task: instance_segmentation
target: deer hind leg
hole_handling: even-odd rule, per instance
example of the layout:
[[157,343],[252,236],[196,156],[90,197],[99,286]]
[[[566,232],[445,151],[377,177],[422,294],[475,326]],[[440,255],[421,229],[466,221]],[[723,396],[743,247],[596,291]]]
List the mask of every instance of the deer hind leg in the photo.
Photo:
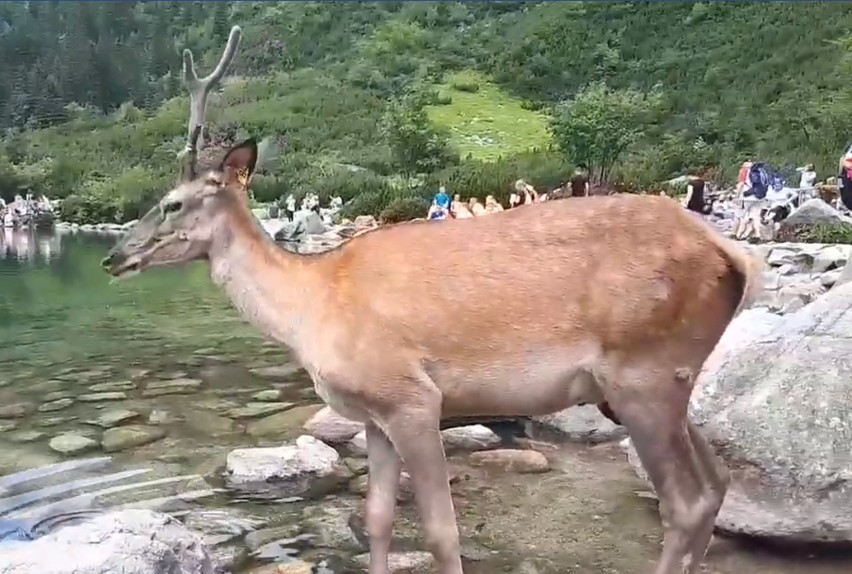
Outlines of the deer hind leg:
[[658,378],[663,371],[649,370],[645,373],[631,369],[629,374],[620,378],[608,394],[608,401],[618,418],[627,428],[641,461],[657,492],[664,531],[663,551],[654,574],[697,574],[712,535],[716,516],[722,504],[727,484],[727,476],[720,473],[711,449],[691,426],[687,418],[687,409],[691,386],[678,378],[674,373]]
[[401,388],[405,388],[404,403],[386,407],[388,412],[376,421],[393,444],[410,475],[427,548],[433,554],[438,574],[463,574],[460,553],[459,535],[448,477],[447,464],[440,431],[442,397],[440,392],[431,380],[424,374],[415,381],[408,380],[399,383]]
[[369,422],[366,426],[368,463],[369,467],[367,496],[365,507],[365,518],[370,547],[369,574],[389,574],[388,559],[392,537],[394,518],[401,466],[401,461],[391,442],[379,428]]

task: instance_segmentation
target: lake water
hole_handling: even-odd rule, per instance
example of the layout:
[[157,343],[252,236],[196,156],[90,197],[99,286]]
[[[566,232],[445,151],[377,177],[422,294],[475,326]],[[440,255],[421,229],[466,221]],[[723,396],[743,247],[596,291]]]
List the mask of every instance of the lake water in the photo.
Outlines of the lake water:
[[[263,341],[234,311],[209,279],[204,264],[180,270],[153,270],[124,282],[113,283],[98,265],[115,238],[78,235],[43,235],[6,231],[0,242],[0,540],[17,529],[37,535],[109,507],[144,506],[171,512],[204,534],[217,556],[244,572],[267,561],[286,561],[296,556],[318,565],[317,572],[338,574],[363,571],[346,564],[350,556],[366,551],[360,496],[344,490],[316,501],[258,501],[224,491],[219,475],[227,452],[238,447],[278,444],[299,434],[299,428],[319,403],[304,372],[294,368],[284,351]],[[495,474],[468,466],[464,454],[450,457],[459,479],[453,486],[469,574],[633,573],[647,571],[659,552],[660,528],[654,502],[635,494],[646,489],[632,474],[616,446],[580,447],[551,440],[546,449],[555,469],[546,475]],[[710,572],[729,574],[739,572],[838,574],[852,569],[850,559],[807,551],[784,556],[720,540],[708,556]],[[410,502],[401,506],[395,545],[402,550],[420,547],[414,507]],[[41,477],[10,474],[81,459],[89,463]],[[132,430],[124,436],[103,427]]]

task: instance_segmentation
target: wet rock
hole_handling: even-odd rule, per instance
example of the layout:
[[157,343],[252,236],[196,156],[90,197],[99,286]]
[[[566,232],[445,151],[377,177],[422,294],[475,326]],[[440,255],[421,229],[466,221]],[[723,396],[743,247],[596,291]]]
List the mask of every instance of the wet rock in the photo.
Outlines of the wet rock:
[[96,449],[98,445],[97,441],[81,434],[72,432],[59,435],[53,438],[48,442],[51,449],[64,455],[76,455]]
[[[413,552],[391,552],[388,557],[389,574],[423,574],[430,571],[434,565],[432,554],[428,552],[418,551]],[[369,565],[369,553],[354,557],[357,563],[365,568]]]
[[18,421],[2,421],[0,424],[0,433],[4,433],[16,429],[18,425]]
[[153,409],[150,413],[147,420],[148,424],[155,425],[165,425],[173,422],[174,418],[168,410],[162,409]]
[[197,432],[211,437],[229,432],[233,429],[233,422],[231,419],[217,415],[208,411],[200,410],[193,410],[185,412],[184,419],[187,426],[191,429]]
[[469,460],[472,465],[498,468],[506,472],[525,473],[543,473],[550,470],[550,465],[547,459],[542,453],[532,450],[500,449],[494,450],[471,453]]
[[78,400],[81,402],[102,402],[109,401],[124,400],[128,398],[125,392],[114,391],[112,392],[105,392],[85,394],[78,396]]
[[246,433],[253,437],[280,436],[293,432],[301,427],[309,417],[315,413],[321,408],[321,405],[303,405],[256,420],[250,421],[246,426]]
[[847,262],[849,255],[849,246],[829,245],[818,251],[814,257],[811,270],[816,273],[820,273],[834,269],[842,268]]
[[274,403],[264,402],[258,402],[254,403],[249,403],[242,407],[235,408],[228,411],[228,417],[235,419],[250,419],[262,417],[283,411],[292,407],[294,403],[284,402],[278,402]]
[[89,391],[94,393],[103,392],[125,391],[134,390],[136,387],[135,383],[128,381],[117,381],[113,382],[109,382],[93,384],[88,387]]
[[202,381],[198,379],[179,377],[177,378],[148,382],[143,393],[143,397],[153,397],[178,394],[189,394],[201,387]]
[[842,270],[836,269],[821,274],[819,278],[820,284],[827,289],[833,287],[838,281],[841,275]]
[[70,398],[65,398],[45,403],[37,408],[39,412],[53,412],[61,410],[66,408],[72,405],[75,401]]
[[589,405],[576,406],[548,415],[534,417],[534,420],[546,426],[557,430],[573,440],[596,443],[618,440],[626,436],[626,429],[612,422],[602,414],[596,405],[588,404]]
[[[400,473],[400,479],[399,488],[397,494],[397,502],[404,503],[414,500],[414,493],[412,488],[410,475],[404,471]],[[349,484],[349,491],[360,496],[366,496],[368,489],[368,485],[369,479],[368,475],[364,474],[351,480]]]
[[341,444],[350,440],[360,432],[364,430],[364,424],[360,422],[350,420],[344,417],[329,407],[324,407],[306,422],[303,428],[310,434],[316,438],[330,444]]
[[97,426],[108,429],[117,426],[135,419],[139,417],[139,413],[131,410],[118,408],[120,409],[111,409],[104,412],[94,420],[86,421],[86,424]]
[[501,444],[501,439],[496,433],[486,426],[477,424],[447,429],[441,432],[445,447],[449,449],[478,450],[483,450],[496,447]]
[[39,427],[45,428],[62,425],[72,422],[79,418],[75,416],[55,416],[53,417],[47,417],[36,421],[35,425]]
[[251,373],[257,376],[269,379],[285,380],[290,378],[302,369],[299,365],[291,363],[279,366],[262,367],[250,369]]
[[165,432],[161,429],[157,427],[141,425],[130,425],[119,427],[111,428],[105,431],[102,438],[102,447],[105,452],[114,452],[145,445],[165,437]]
[[72,398],[74,394],[70,391],[53,391],[46,394],[43,400],[46,402],[51,402],[59,400],[66,398]]
[[10,419],[21,418],[33,411],[33,405],[21,402],[19,403],[14,403],[6,405],[0,405],[0,419]]
[[39,440],[46,436],[44,432],[33,430],[18,430],[20,431],[11,432],[8,436],[4,437],[7,440],[14,443],[27,443]]
[[312,541],[314,545],[330,548],[356,550],[364,549],[362,545],[350,526],[351,518],[358,512],[358,506],[337,501],[336,505],[330,502],[319,506],[305,508],[303,512],[303,522],[311,532],[315,533],[318,538]]
[[253,553],[263,546],[269,543],[279,541],[283,541],[287,542],[300,534],[302,527],[298,524],[291,523],[283,525],[260,529],[246,534],[244,541],[247,548]]
[[269,389],[260,391],[252,395],[252,397],[255,401],[264,402],[277,402],[281,397],[281,391],[278,389]]
[[253,532],[255,529],[265,526],[267,520],[257,516],[249,515],[237,509],[230,508],[222,509],[201,509],[193,510],[181,517],[181,522],[193,531],[202,535],[203,542],[209,547],[220,545]]
[[229,453],[226,460],[225,478],[229,486],[242,489],[253,490],[273,482],[281,483],[284,491],[297,492],[309,489],[312,482],[316,479],[341,475],[343,470],[338,453],[331,447],[311,436],[303,435],[294,441],[279,447],[237,449]]
[[0,548],[0,574],[108,574],[120,572],[124,574],[213,574],[213,568],[209,555],[200,538],[170,516],[145,510],[125,510],[100,516],[84,523],[65,527],[34,541],[5,543]]

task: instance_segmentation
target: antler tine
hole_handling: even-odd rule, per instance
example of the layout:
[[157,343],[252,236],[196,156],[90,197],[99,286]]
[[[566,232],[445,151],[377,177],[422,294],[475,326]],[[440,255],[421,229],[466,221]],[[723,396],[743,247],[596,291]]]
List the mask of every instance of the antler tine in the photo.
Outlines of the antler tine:
[[182,171],[182,177],[194,177],[196,168],[195,164],[199,150],[203,149],[204,145],[203,127],[208,95],[213,87],[220,81],[228,67],[232,62],[238,49],[241,38],[241,28],[235,25],[231,29],[227,44],[217,65],[209,75],[199,79],[195,69],[194,60],[191,50],[187,49],[183,50],[183,68],[184,82],[190,94],[190,115],[187,132],[187,143],[183,152],[185,164]]

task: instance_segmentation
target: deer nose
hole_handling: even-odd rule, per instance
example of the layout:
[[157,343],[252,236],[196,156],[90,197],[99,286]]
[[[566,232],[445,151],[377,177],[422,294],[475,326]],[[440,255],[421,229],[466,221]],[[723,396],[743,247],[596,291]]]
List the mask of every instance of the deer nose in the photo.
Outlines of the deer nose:
[[107,256],[102,259],[100,263],[103,269],[108,270],[112,265],[116,258],[116,253],[110,252]]

